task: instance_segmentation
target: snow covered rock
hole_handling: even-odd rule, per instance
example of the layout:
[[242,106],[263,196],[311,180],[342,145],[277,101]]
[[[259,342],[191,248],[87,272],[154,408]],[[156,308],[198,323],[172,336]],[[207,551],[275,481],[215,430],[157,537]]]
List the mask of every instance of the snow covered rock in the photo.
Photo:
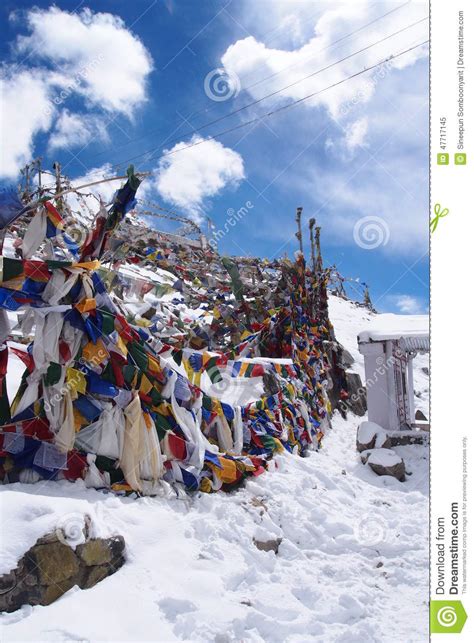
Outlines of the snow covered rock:
[[105,539],[97,538],[78,545],[75,550],[70,546],[62,535],[57,530],[36,541],[35,545],[29,549],[19,561],[17,567],[6,574],[0,576],[0,612],[13,612],[25,605],[49,605],[75,586],[85,589],[89,589],[118,570],[125,563],[124,555],[125,543],[123,537],[117,536]]
[[366,453],[362,454],[361,458],[363,463],[368,465],[376,474],[380,476],[387,475],[391,476],[402,482],[405,480],[406,471],[403,459],[396,453],[393,450],[384,448],[382,449],[375,448]]
[[390,440],[383,428],[374,422],[364,421],[359,426],[357,434],[357,450],[360,452],[375,448],[390,448],[391,445]]

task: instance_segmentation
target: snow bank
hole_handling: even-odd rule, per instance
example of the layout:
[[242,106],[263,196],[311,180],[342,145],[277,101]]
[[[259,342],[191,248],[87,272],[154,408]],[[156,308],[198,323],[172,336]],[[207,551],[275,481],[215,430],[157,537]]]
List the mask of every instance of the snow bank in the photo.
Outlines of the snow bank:
[[411,338],[420,338],[429,337],[429,315],[399,315],[388,313],[375,315],[366,331],[359,332],[358,338],[360,342],[391,340],[401,339],[402,337]]

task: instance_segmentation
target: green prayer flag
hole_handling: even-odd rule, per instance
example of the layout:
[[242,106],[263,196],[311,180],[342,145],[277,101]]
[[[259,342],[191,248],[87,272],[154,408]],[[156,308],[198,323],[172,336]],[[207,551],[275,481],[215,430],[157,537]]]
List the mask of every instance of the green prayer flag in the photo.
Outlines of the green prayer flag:
[[48,367],[47,371],[44,377],[44,384],[48,386],[52,386],[58,383],[61,377],[62,371],[62,367],[59,363],[51,362]]

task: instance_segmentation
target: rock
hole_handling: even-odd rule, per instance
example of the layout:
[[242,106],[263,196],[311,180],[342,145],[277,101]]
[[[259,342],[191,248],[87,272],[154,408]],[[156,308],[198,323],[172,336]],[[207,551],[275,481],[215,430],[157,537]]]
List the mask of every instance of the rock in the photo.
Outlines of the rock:
[[368,421],[364,421],[359,425],[357,435],[357,451],[362,452],[375,447],[377,441],[377,448],[383,448],[387,442],[387,434],[378,424]]
[[421,445],[428,446],[430,441],[430,436],[429,432],[424,431],[404,430],[406,431],[401,430],[399,431],[394,431],[389,433],[390,441],[392,447],[397,446],[403,446],[417,444]]
[[391,437],[386,433],[383,431],[381,431],[376,434],[374,448],[381,448],[390,449],[392,445]]
[[46,586],[43,592],[40,605],[49,605],[55,601],[61,596],[68,591],[77,584],[74,577],[67,580]]
[[349,367],[353,365],[355,360],[347,349],[343,348],[340,357],[340,363],[343,368],[345,368]]
[[367,403],[366,388],[362,383],[360,376],[356,373],[350,371],[346,371],[347,392],[349,396],[344,402],[346,407],[357,415],[362,417],[367,411]]
[[20,560],[17,567],[6,574],[0,576],[0,611],[12,612],[24,605],[49,605],[73,587],[78,586],[82,589],[88,589],[117,571],[125,562],[124,554],[125,544],[123,537],[117,536],[111,538],[89,540],[74,550],[58,539],[58,530],[41,538],[37,542]]
[[422,421],[427,421],[427,419],[426,417],[421,410],[417,410],[415,414],[415,420]]
[[423,373],[429,376],[430,372],[429,368],[427,367],[422,367],[422,369],[421,369]]
[[107,567],[98,565],[100,566],[94,566],[86,569],[84,576],[81,580],[80,588],[84,589],[88,589],[92,587],[98,583],[106,578],[109,574]]
[[272,551],[277,554],[280,545],[282,541],[282,538],[277,538],[264,541],[253,539],[254,544],[259,550],[268,552]]
[[11,591],[16,587],[17,583],[17,579],[15,573],[12,571],[8,572],[10,573],[0,576],[0,595],[3,595]]
[[124,537],[119,536],[107,539],[93,539],[83,544],[79,545],[76,549],[77,554],[87,566],[93,566],[106,564],[110,562],[124,551],[125,546]]
[[45,585],[58,584],[78,574],[79,568],[79,563],[74,551],[68,546],[58,541],[50,544],[43,544],[34,546],[26,555],[35,560],[38,569],[40,584]]
[[372,449],[368,454],[365,459],[369,467],[379,476],[388,475],[394,477],[402,483],[405,479],[406,474],[404,462],[400,456],[390,449]]

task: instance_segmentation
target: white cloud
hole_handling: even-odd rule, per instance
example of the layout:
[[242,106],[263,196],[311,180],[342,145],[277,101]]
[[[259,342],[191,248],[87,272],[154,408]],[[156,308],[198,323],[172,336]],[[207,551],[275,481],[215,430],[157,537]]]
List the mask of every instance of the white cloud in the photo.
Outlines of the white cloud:
[[353,151],[356,147],[363,147],[365,144],[365,140],[368,130],[368,119],[365,117],[355,121],[346,128],[345,143],[349,151]]
[[72,14],[55,7],[51,7],[46,10],[34,9],[28,12],[27,19],[30,35],[17,37],[17,51],[23,55],[34,51],[35,57],[53,63],[57,70],[51,75],[50,82],[83,95],[91,104],[99,106],[109,111],[115,111],[131,115],[134,107],[146,100],[146,79],[152,69],[152,59],[142,42],[128,30],[120,17],[107,13],[94,13],[89,9],[85,9],[81,12]]
[[66,109],[61,112],[49,139],[48,144],[51,150],[65,148],[69,148],[81,145],[86,145],[91,139],[106,141],[108,138],[104,120],[97,116],[92,116],[76,113],[71,113]]
[[409,295],[395,295],[389,298],[395,305],[399,311],[403,314],[423,314],[427,312],[426,306],[419,298]]
[[[205,206],[206,199],[214,196],[227,187],[234,187],[245,177],[244,164],[242,157],[236,152],[217,141],[209,139],[203,143],[179,153],[163,156],[160,160],[156,176],[155,188],[164,199],[192,215],[199,221],[202,217],[202,211]],[[169,152],[174,152],[190,144],[202,141],[201,137],[194,135],[190,141],[177,143],[171,150],[165,150],[165,154]]]
[[[89,219],[93,215],[99,211],[99,197],[106,204],[111,203],[114,193],[125,181],[112,181],[88,187],[80,191],[86,195],[79,199],[74,193],[68,194],[66,198],[70,206],[74,212],[82,214],[85,219]],[[114,176],[116,173],[109,162],[97,168],[93,168],[85,174],[71,180],[72,187],[76,187]]]
[[[429,10],[426,2],[414,3],[373,24],[348,38],[343,38],[393,7],[387,4],[376,3],[362,2],[345,3],[327,10],[314,22],[314,34],[301,47],[291,50],[272,48],[252,36],[237,41],[228,47],[221,59],[224,68],[240,77],[242,88],[248,87],[248,93],[255,99],[280,89],[322,68],[389,35],[427,15]],[[311,93],[316,92],[382,60],[387,56],[401,51],[428,38],[428,23],[426,21],[288,89],[265,101],[265,105],[286,102],[290,99],[299,99]],[[325,107],[333,118],[339,118],[345,111],[344,107],[357,97],[360,103],[368,102],[373,94],[377,83],[369,82],[371,71],[309,99],[307,105]],[[393,66],[400,69],[412,64],[419,58],[427,55],[427,48],[421,48],[394,61]],[[272,6],[267,3],[260,5],[262,13],[272,12]],[[254,83],[279,71],[279,74],[252,87]],[[335,41],[340,41],[336,47],[331,46]]]
[[[93,13],[88,9],[72,14],[53,6],[45,10],[35,8],[26,13],[29,35],[17,37],[14,50],[19,60],[18,66],[5,67],[2,83],[2,98],[3,137],[0,164],[0,177],[15,178],[20,168],[34,156],[34,140],[37,133],[49,131],[59,109],[63,109],[48,144],[50,149],[83,145],[93,138],[106,140],[106,133],[102,118],[97,113],[98,107],[112,114],[124,114],[131,118],[135,109],[147,99],[147,78],[153,67],[151,56],[140,40],[128,30],[120,18],[108,13]],[[71,114],[64,106],[71,96],[81,96],[85,102],[85,109]],[[10,16],[15,24],[20,25],[22,14],[16,12]],[[25,64],[36,66],[24,69]]]
[[52,122],[52,111],[48,99],[48,91],[41,72],[32,70],[21,72],[11,76],[7,76],[0,80],[2,103],[2,140],[0,160],[0,176],[7,178],[16,178],[19,168],[33,158],[33,138],[39,132],[48,130]]

